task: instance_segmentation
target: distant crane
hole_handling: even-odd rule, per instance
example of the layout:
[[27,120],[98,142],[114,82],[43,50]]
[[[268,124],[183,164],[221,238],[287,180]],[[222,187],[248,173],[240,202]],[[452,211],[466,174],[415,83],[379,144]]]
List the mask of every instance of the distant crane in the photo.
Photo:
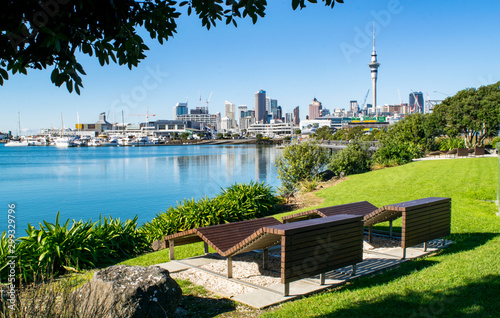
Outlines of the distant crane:
[[128,114],[125,116],[146,116],[146,126],[149,122],[149,118],[150,116],[153,117],[157,115],[155,114],[150,114],[147,108],[146,114]]
[[370,90],[369,88],[365,96],[363,103],[361,107],[361,109],[364,109],[365,107],[366,101],[370,91]]
[[207,106],[206,107],[206,111],[208,115],[209,111],[208,113],[209,106],[209,103],[213,93],[213,91],[212,91],[209,97],[206,101]]

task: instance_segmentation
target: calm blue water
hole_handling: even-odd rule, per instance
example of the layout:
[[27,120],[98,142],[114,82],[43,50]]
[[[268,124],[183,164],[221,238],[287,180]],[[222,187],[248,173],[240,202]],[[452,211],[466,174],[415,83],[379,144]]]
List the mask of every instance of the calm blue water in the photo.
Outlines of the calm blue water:
[[275,158],[280,150],[273,147],[263,147],[251,145],[225,146],[189,146],[94,148],[79,148],[59,149],[55,147],[5,147],[0,144],[0,232],[7,229],[8,204],[16,203],[16,236],[23,236],[28,223],[36,225],[43,220],[54,222],[57,212],[61,211],[61,220],[72,219],[97,220],[100,214],[118,217],[123,220],[139,215],[139,224],[152,219],[158,213],[186,198],[199,198],[206,195],[211,197],[220,192],[221,188],[226,187],[236,182],[263,181],[275,187],[279,186],[274,165]]

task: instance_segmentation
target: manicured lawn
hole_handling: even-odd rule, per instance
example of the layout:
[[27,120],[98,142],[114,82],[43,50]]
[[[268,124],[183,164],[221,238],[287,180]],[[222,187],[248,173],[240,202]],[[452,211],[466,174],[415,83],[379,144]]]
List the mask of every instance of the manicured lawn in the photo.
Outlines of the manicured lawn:
[[437,255],[405,263],[397,268],[376,276],[359,279],[341,288],[288,303],[266,313],[264,317],[303,317],[307,316],[362,317],[457,317],[462,316],[497,317],[500,310],[500,218],[495,215],[497,208],[494,203],[488,202],[496,199],[497,187],[497,158],[468,159],[416,162],[408,165],[352,176],[346,181],[317,193],[326,200],[320,205],[325,206],[366,200],[378,206],[430,196],[452,197],[452,234],[449,238],[457,243]]
[[[264,313],[265,317],[390,317],[457,317],[464,316],[497,317],[500,310],[500,217],[496,216],[497,207],[491,202],[497,198],[497,158],[464,159],[415,162],[408,165],[351,176],[345,181],[333,187],[322,190],[316,194],[326,199],[319,207],[366,200],[378,206],[431,196],[452,197],[452,234],[449,238],[457,243],[434,256],[407,262],[396,268],[375,276],[358,279],[340,288],[284,304]],[[126,261],[122,264],[146,266],[168,261],[168,249]],[[181,258],[202,254],[202,243],[176,247],[176,255]]]

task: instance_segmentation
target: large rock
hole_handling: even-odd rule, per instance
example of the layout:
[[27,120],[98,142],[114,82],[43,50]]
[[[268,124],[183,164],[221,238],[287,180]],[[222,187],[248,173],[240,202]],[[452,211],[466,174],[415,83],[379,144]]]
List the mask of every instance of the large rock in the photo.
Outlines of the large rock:
[[182,291],[178,284],[171,278],[167,270],[156,266],[145,267],[120,265],[108,267],[95,273],[91,280],[75,292],[79,310],[83,317],[111,317],[115,318],[130,317],[136,318],[143,317],[167,317],[172,316],[181,300]]

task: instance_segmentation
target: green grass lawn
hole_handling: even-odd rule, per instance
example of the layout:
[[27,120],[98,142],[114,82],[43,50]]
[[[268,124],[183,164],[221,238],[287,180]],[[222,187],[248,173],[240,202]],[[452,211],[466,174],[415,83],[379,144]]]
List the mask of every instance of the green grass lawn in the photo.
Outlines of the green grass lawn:
[[430,196],[452,197],[452,234],[449,238],[457,243],[434,256],[407,262],[396,268],[376,276],[362,278],[340,288],[285,304],[264,314],[269,317],[313,316],[318,317],[458,317],[463,316],[498,317],[500,310],[500,218],[494,214],[498,210],[492,201],[496,199],[497,189],[497,158],[479,158],[475,159],[446,160],[416,162],[403,166],[350,176],[348,180],[319,192],[318,195],[326,200],[320,206],[326,206],[365,200],[378,206]]
[[[498,158],[475,158],[469,159],[423,161],[353,176],[335,186],[319,191],[317,195],[326,199],[319,207],[348,203],[365,200],[379,206],[431,196],[452,197],[452,234],[449,238],[456,243],[434,256],[406,262],[398,267],[375,276],[357,279],[342,287],[281,305],[264,313],[265,317],[389,317],[456,317],[465,316],[498,317],[500,310],[500,218],[494,214],[498,209],[492,201],[496,199]],[[168,250],[163,250],[123,262],[123,264],[147,266],[168,261]],[[199,243],[176,248],[176,257],[181,258],[202,254],[203,245]]]

